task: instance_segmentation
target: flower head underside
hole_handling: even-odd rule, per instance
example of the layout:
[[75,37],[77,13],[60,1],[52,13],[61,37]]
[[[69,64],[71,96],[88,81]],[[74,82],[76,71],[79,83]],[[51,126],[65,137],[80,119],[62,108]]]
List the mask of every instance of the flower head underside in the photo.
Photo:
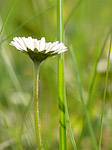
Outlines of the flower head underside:
[[10,44],[11,45],[15,47],[20,51],[29,55],[31,59],[35,62],[41,63],[44,60],[48,57],[53,56],[59,54],[68,50],[66,46],[61,42],[60,44],[59,41],[53,42],[54,43],[48,42],[48,43],[46,42],[44,37],[41,38],[41,40],[34,39],[31,37],[26,38],[24,37],[14,37]]

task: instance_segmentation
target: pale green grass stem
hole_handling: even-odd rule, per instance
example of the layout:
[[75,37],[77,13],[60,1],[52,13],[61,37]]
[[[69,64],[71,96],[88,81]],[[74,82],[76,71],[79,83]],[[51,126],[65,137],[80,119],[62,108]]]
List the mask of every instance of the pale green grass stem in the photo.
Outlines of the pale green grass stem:
[[[62,55],[58,56],[58,91],[59,107],[59,140],[60,138],[59,149],[62,150],[67,150],[67,146],[66,133],[66,124],[65,109],[65,90],[64,75],[64,54],[60,54]],[[63,0],[57,0],[57,39],[59,42],[63,42]]]

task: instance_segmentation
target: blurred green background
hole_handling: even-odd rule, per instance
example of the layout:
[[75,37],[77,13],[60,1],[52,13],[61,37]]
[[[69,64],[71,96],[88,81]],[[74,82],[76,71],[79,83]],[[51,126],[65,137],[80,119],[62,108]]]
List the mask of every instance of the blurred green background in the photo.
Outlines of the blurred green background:
[[[20,147],[24,150],[36,150],[35,131],[34,127],[32,94],[33,80],[33,64],[27,56],[18,52],[14,47],[8,46],[14,36],[23,36],[27,37],[30,36],[39,39],[43,36],[46,37],[47,42],[52,41],[50,42],[56,41],[57,33],[57,23],[56,0],[18,0],[0,37],[0,41],[6,39],[0,46],[0,150],[20,150]],[[64,17],[65,29],[64,27],[65,35],[65,45],[73,48],[81,81],[85,103],[87,102],[88,93],[97,57],[102,47],[106,35],[112,24],[112,0],[82,0],[78,6],[79,0],[64,0]],[[39,93],[40,114],[42,137],[44,145],[48,150],[59,150],[59,140],[58,127],[59,129],[58,110],[57,85],[57,57],[53,58],[48,58],[41,66],[40,70]],[[68,106],[71,124],[76,142],[76,144],[80,136],[83,125],[83,119],[84,113],[77,85],[71,57],[69,50],[65,53],[65,77],[66,87]],[[98,65],[97,73],[91,98],[91,103],[89,113],[91,121],[97,141],[98,142],[99,138],[100,116],[101,118],[102,102],[104,89],[107,58],[109,47],[109,39],[108,39],[102,56]],[[102,150],[112,150],[112,76],[112,54],[111,56],[110,68],[105,108],[102,137]],[[13,0],[0,0],[0,27],[1,29],[11,8],[15,1]],[[78,150],[93,150],[93,147],[87,125],[85,122],[85,130]],[[68,150],[72,150],[73,149],[67,128]],[[22,138],[21,147],[20,144],[20,136]],[[28,21],[24,26],[22,24]]]

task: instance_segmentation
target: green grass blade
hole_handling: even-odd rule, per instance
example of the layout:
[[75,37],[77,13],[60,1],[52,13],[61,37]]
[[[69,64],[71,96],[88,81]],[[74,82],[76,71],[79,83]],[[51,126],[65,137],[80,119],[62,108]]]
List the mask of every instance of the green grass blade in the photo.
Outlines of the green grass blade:
[[[75,141],[72,130],[69,117],[68,109],[67,104],[67,99],[65,102],[65,110],[67,123],[70,136],[72,142],[73,148],[75,150],[77,150],[76,142]],[[65,29],[66,27],[66,26],[69,21],[75,12],[79,7],[80,5],[83,1],[84,0],[79,0],[78,2],[74,7],[70,14],[66,20],[64,24]]]
[[108,62],[106,76],[105,83],[104,92],[103,99],[102,110],[101,117],[100,128],[99,141],[99,149],[97,150],[101,150],[101,143],[102,133],[103,121],[104,111],[105,101],[106,95],[107,85],[109,70],[110,58],[111,46],[111,42],[112,42],[110,38],[110,44],[108,58]]
[[22,24],[13,32],[0,42],[0,45],[3,43],[12,36],[16,33],[21,29],[23,28],[21,27],[23,27],[28,23],[34,19],[40,16],[47,11],[55,7],[57,5],[55,4],[54,4],[50,6],[44,10],[43,10],[39,13],[33,16],[27,20]]
[[5,126],[5,127],[10,128],[10,126],[7,118],[2,105],[1,104],[0,102],[0,115],[2,116]]
[[32,98],[33,92],[32,92],[30,100],[28,104],[25,109],[23,116],[22,123],[19,134],[19,143],[21,143],[22,139],[22,135],[23,133],[25,120],[28,113],[30,107],[32,103]]
[[98,56],[96,62],[94,70],[92,79],[89,90],[89,94],[87,102],[87,104],[88,110],[90,108],[92,101],[91,103],[91,98],[92,94],[95,81],[97,72],[97,66],[100,59],[103,53],[105,46],[110,34],[110,29],[109,32],[107,34],[102,47]]
[[2,46],[1,55],[1,56],[5,64],[11,79],[13,84],[17,91],[21,92],[19,95],[22,103],[24,104],[25,100],[25,98],[23,94],[22,95],[23,92],[21,91],[23,91],[19,81],[13,68],[13,65],[12,64],[9,56],[11,55],[8,54],[8,50],[7,52]]
[[[60,54],[62,55],[58,56],[58,91],[59,107],[59,136],[60,140],[59,147],[60,150],[67,150],[66,132],[66,124],[65,109],[65,92],[64,77],[64,54]],[[61,42],[63,41],[63,0],[57,0],[57,40]]]
[[70,136],[73,147],[73,150],[77,150],[76,142],[75,142],[72,129],[71,126],[69,116],[67,103],[66,96],[65,97],[65,109],[66,117],[68,128],[68,129]]
[[72,58],[74,69],[76,75],[77,83],[79,90],[80,96],[84,111],[87,122],[88,127],[91,137],[93,144],[95,150],[97,150],[97,144],[96,140],[92,127],[88,113],[85,102],[84,101],[83,92],[82,94],[82,89],[80,81],[80,79],[77,68],[75,60],[75,55],[74,57],[73,49],[70,48],[70,51]]
[[64,24],[65,28],[67,24],[73,15],[76,10],[77,10],[80,5],[84,0],[79,0],[75,6],[74,7],[70,14],[66,20]]
[[[95,82],[97,73],[97,66],[100,59],[104,51],[105,46],[110,34],[110,29],[105,38],[101,49],[96,60],[96,62],[94,68],[92,79],[90,84],[89,93],[87,100],[87,109],[89,110],[91,108],[92,102],[92,95]],[[77,145],[79,148],[82,139],[85,127],[84,128],[85,122],[85,115],[83,121],[83,126],[80,136],[78,140]]]
[[0,32],[0,37],[1,35],[2,34],[5,27],[12,12],[16,4],[17,0],[15,0],[14,3],[11,8],[5,20],[5,22],[4,22]]
[[78,149],[79,149],[82,138],[84,133],[85,128],[84,124],[85,126],[85,118],[84,116],[83,123],[83,124],[81,132],[77,142],[77,145]]

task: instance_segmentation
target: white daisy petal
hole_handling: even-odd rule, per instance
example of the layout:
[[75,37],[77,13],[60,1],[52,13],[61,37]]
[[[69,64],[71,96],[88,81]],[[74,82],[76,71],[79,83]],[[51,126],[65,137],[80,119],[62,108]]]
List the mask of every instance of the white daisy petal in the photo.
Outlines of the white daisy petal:
[[53,41],[52,46],[50,50],[51,51],[53,51],[59,47],[59,46],[58,42],[59,44],[58,40],[57,42],[54,42]]
[[51,51],[54,51],[58,49],[60,45],[58,43],[60,42],[56,41],[59,42],[55,44],[51,49]]
[[20,50],[22,50],[22,48],[19,44],[14,42],[13,40],[10,44],[11,45],[15,47]]
[[23,50],[23,45],[22,47],[20,40],[19,42],[18,38],[14,37],[16,38],[13,38],[15,44]]
[[30,48],[33,52],[34,49],[34,46],[32,37],[28,37],[27,39],[29,43],[29,48],[30,46],[29,50]]
[[44,50],[45,50],[45,39],[46,38],[42,37],[39,44],[39,50],[40,52]]
[[64,48],[62,43],[60,43],[57,45],[57,49],[52,50],[53,52],[53,54],[58,53],[58,51],[59,51],[63,48],[64,50],[65,46]]
[[33,42],[34,45],[34,49],[37,49],[38,51],[39,47],[39,43],[37,39],[34,39]]
[[58,54],[62,53],[68,50],[66,49],[62,49],[62,50],[58,52]]
[[49,51],[53,51],[54,46],[57,45],[58,41],[57,42],[51,43],[49,43],[49,45],[46,51],[46,53],[51,52]]
[[20,42],[21,40],[22,47],[23,47],[26,52],[27,50],[27,48],[24,42],[23,38],[21,38],[19,37]]
[[51,44],[51,42],[47,43],[46,42],[45,50],[49,50],[48,49]]
[[28,39],[24,37],[22,37],[22,39],[27,49],[28,47],[30,50],[30,47]]
[[19,44],[20,46],[21,44],[22,49],[26,51],[27,50],[25,45],[22,39],[23,38],[18,37],[20,38],[16,38],[15,41],[16,39]]

